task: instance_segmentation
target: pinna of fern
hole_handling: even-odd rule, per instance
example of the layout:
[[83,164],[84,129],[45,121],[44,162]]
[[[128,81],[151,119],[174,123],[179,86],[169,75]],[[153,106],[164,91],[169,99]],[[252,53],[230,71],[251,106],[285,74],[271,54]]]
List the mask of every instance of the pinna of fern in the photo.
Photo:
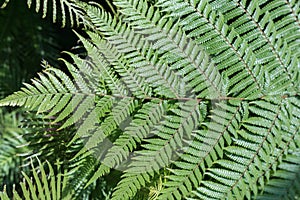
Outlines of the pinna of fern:
[[[69,52],[74,63],[64,61],[73,78],[68,77],[64,72],[51,67],[47,68],[32,85],[26,84],[25,88],[1,101],[1,105],[17,105],[35,109],[47,117],[57,115],[54,122],[63,122],[61,129],[75,125],[77,132],[69,145],[78,139],[85,141],[85,147],[80,150],[74,160],[87,153],[93,153],[101,162],[99,166],[96,162],[90,169],[88,180],[84,179],[87,188],[101,177],[109,177],[114,169],[122,170],[122,174],[112,194],[111,199],[128,199],[137,198],[139,192],[154,185],[158,180],[165,179],[155,199],[243,199],[268,198],[281,191],[290,191],[289,199],[297,193],[296,186],[288,190],[287,182],[298,182],[291,176],[299,173],[299,164],[296,160],[300,143],[299,133],[300,121],[299,81],[298,40],[299,29],[297,3],[285,1],[220,1],[158,0],[155,5],[147,1],[127,0],[114,0],[114,4],[117,8],[118,16],[113,16],[95,4],[78,4],[85,12],[90,23],[86,31],[88,38],[77,34],[87,53],[86,60]],[[103,151],[97,156],[99,149]],[[278,18],[275,12],[279,12]]]

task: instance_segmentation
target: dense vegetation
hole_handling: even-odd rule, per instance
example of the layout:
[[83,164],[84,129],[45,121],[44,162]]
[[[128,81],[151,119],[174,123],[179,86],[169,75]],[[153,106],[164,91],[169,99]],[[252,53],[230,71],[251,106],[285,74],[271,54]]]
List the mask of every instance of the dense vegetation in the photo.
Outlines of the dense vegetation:
[[[28,9],[20,1],[6,0],[0,9],[1,45],[0,91],[3,98],[0,102],[2,108],[0,122],[0,181],[0,199],[121,199],[297,199],[300,191],[300,139],[299,135],[300,119],[300,61],[300,1],[292,0],[119,0],[106,1],[101,3],[70,0],[50,1],[45,0],[27,1]],[[42,63],[41,68],[32,57],[36,57]],[[21,82],[28,82],[19,90]],[[16,110],[6,106],[19,106]],[[74,37],[80,41],[75,43]]]

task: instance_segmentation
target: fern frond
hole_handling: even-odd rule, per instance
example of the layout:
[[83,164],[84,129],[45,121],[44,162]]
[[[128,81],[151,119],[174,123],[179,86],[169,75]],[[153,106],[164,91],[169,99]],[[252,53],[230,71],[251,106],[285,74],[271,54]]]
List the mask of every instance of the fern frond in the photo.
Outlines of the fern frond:
[[[231,1],[229,6],[226,4],[229,8],[225,9],[219,9],[224,16],[225,21],[229,21],[235,19],[233,23],[228,23],[229,27],[235,30],[241,37],[243,39],[248,42],[249,47],[251,47],[255,53],[257,58],[256,63],[267,67],[266,70],[270,73],[270,77],[273,77],[277,79],[281,79],[281,84],[285,84],[284,90],[296,89],[297,79],[299,71],[297,65],[298,61],[297,57],[291,57],[293,54],[286,40],[282,35],[277,33],[275,22],[272,20],[271,13],[273,13],[275,8],[271,7],[267,10],[261,10],[259,6],[259,1],[252,1],[249,3],[237,1]],[[278,17],[279,9],[275,16]],[[271,80],[275,82],[277,80]]]
[[[198,97],[206,97],[210,98],[223,96],[223,92],[221,88],[221,75],[210,60],[208,56],[201,47],[188,38],[178,25],[172,21],[174,20],[162,18],[159,10],[149,6],[146,1],[125,1],[120,0],[115,1],[115,5],[121,9],[120,12],[124,15],[124,19],[139,33],[145,35],[145,40],[146,40],[153,44],[153,48],[159,50],[158,52],[162,54],[162,58],[171,65],[170,68],[176,70],[178,74],[182,76],[182,80],[187,81],[187,87],[193,88],[193,92],[197,93]],[[212,94],[215,96],[208,96]]]
[[[44,74],[39,75],[40,79],[33,79],[33,85],[25,84],[26,87],[2,100],[0,101],[1,106],[11,105],[12,106],[23,106],[27,107],[31,110],[37,110],[38,113],[43,113],[46,118],[56,116],[52,123],[54,124],[64,122],[57,130],[63,129],[75,124],[79,127],[71,142],[77,140],[80,136],[87,135],[89,131],[93,129],[95,124],[98,123],[99,118],[97,116],[95,105],[95,95],[93,85],[94,79],[90,78],[89,85],[87,85],[86,79],[87,74],[82,74],[75,66],[64,60],[65,63],[73,75],[74,81],[73,81],[62,71],[51,67],[47,67],[44,72]],[[82,68],[87,69],[86,62],[73,55],[75,63]],[[83,72],[88,74],[88,71]]]
[[166,113],[167,106],[165,102],[156,101],[152,101],[143,105],[142,109],[139,109],[137,114],[132,117],[134,118],[132,121],[125,129],[123,134],[118,138],[116,140],[113,144],[114,146],[111,147],[103,160],[101,165],[88,184],[92,183],[94,181],[101,176],[109,172],[109,168],[120,168],[120,167],[124,168],[124,166],[119,166],[124,160],[129,159],[130,153],[134,151],[142,141],[143,139],[147,137],[154,128],[160,121]]
[[127,64],[128,60],[129,59],[124,59],[123,55],[119,53],[117,49],[112,45],[111,45],[105,40],[99,37],[97,33],[90,32],[88,33],[92,40],[95,45],[108,61],[114,68],[119,75],[121,76],[121,80],[125,83],[134,96],[141,98],[152,96],[152,92],[150,87],[149,86],[145,81],[144,77],[139,76],[136,71],[132,67]]
[[19,181],[20,168],[18,166],[24,165],[24,161],[20,155],[29,151],[28,147],[23,145],[27,143],[27,140],[21,136],[25,131],[19,127],[19,123],[22,118],[22,112],[16,111],[9,113],[3,108],[0,111],[0,167],[1,165],[0,172],[0,192],[5,186],[8,190],[12,190],[14,182]]
[[189,32],[188,37],[196,39],[197,44],[203,45],[208,52],[213,56],[212,58],[219,70],[225,71],[224,73],[232,80],[229,88],[229,94],[241,97],[251,97],[256,98],[262,95],[264,92],[262,83],[264,78],[261,72],[265,70],[263,66],[257,63],[257,58],[255,54],[249,46],[246,41],[242,39],[236,31],[224,23],[224,16],[213,9],[208,1],[195,1],[173,0],[169,1],[161,0],[157,2],[163,11],[170,13],[168,16],[181,19],[179,23],[183,28],[184,31]]
[[116,101],[116,105],[112,108],[111,112],[100,125],[99,127],[96,127],[96,129],[92,131],[92,135],[88,138],[85,147],[88,151],[89,150],[93,151],[94,148],[99,147],[98,145],[102,143],[104,140],[104,144],[105,143],[104,139],[111,135],[116,129],[120,128],[120,124],[130,118],[132,113],[134,112],[138,105],[138,101],[131,98],[125,98],[118,101]]
[[137,114],[132,117],[135,117],[129,126],[125,129],[123,134],[115,142],[116,147],[111,149],[106,157],[107,161],[112,160],[109,162],[103,162],[106,163],[110,163],[112,166],[119,165],[121,161],[129,156],[127,151],[124,149],[129,149],[132,151],[136,148],[138,143],[140,143],[144,138],[149,136],[154,127],[156,127],[165,114],[167,106],[165,102],[157,102],[154,101],[147,103],[139,110]]
[[294,153],[287,155],[286,159],[284,157],[283,163],[279,165],[277,170],[272,178],[267,183],[265,187],[264,192],[260,195],[259,195],[257,199],[261,200],[262,199],[266,200],[279,199],[277,198],[284,199],[295,199],[296,196],[299,196],[299,191],[300,187],[299,178],[300,167],[299,158],[299,152],[292,152]]
[[[291,176],[298,175],[298,156],[300,144],[299,129],[300,125],[299,76],[299,3],[295,1],[277,0],[248,1],[228,0],[113,0],[116,10],[113,16],[95,3],[74,2],[74,6],[84,12],[86,19],[90,22],[82,35],[76,33],[86,51],[86,58],[67,52],[73,62],[62,59],[67,67],[68,73],[48,66],[31,84],[26,84],[22,90],[0,101],[0,106],[11,105],[24,106],[47,118],[44,123],[49,123],[55,131],[77,129],[74,137],[63,141],[68,150],[64,155],[73,157],[67,164],[73,169],[69,174],[72,179],[70,189],[75,188],[74,198],[90,198],[90,194],[98,189],[99,183],[104,179],[114,179],[109,188],[114,188],[110,199],[119,200],[152,198],[164,200],[172,199],[252,199],[283,194],[277,189],[287,182],[298,184]],[[24,189],[34,193],[32,198],[39,198],[35,191],[41,191],[41,198],[47,199],[48,192],[44,193],[43,182],[37,180],[35,184],[29,183],[29,189],[22,185]],[[40,150],[26,153],[31,156],[46,152],[47,156],[53,154],[47,148],[54,144],[47,144]],[[295,188],[291,188],[291,196],[281,196],[287,199],[295,195]],[[38,179],[38,172],[33,172],[34,179]],[[25,196],[30,199],[30,194],[26,191]],[[36,139],[28,139],[35,144]],[[158,188],[152,192],[157,182]],[[36,124],[43,123],[37,120]]]
[[202,183],[203,175],[214,163],[223,158],[224,152],[224,147],[232,144],[232,139],[237,137],[236,129],[238,129],[243,118],[247,117],[247,106],[238,100],[237,102],[229,102],[232,104],[219,103],[216,108],[212,112],[211,121],[208,125],[207,130],[197,130],[193,132],[193,140],[186,141],[188,147],[183,155],[181,155],[178,161],[173,162],[174,166],[168,170],[172,173],[170,175],[166,176],[167,180],[163,185],[164,186],[158,199],[180,199],[181,196],[188,196],[195,186],[200,186]]
[[[298,58],[299,61],[300,52],[298,43],[297,38],[299,38],[300,37],[300,33],[299,28],[300,30],[299,15],[299,2],[295,1],[287,1],[281,0],[281,4],[278,8],[270,10],[275,12],[270,12],[271,17],[275,21],[275,25],[277,33],[284,39],[291,50],[291,54],[293,58]],[[278,12],[278,15],[275,14]],[[272,2],[269,3],[272,4]],[[261,9],[264,10],[264,8]]]
[[131,173],[123,175],[121,180],[118,184],[112,196],[112,200],[132,199],[137,193],[141,188],[146,186],[146,183],[148,183],[151,181],[150,177],[151,175],[153,176],[155,174],[151,174],[150,176],[145,172],[143,173],[131,174]]
[[[250,199],[252,195],[257,196],[259,188],[263,190],[265,183],[265,179],[269,178],[270,174],[266,172],[271,168],[274,170],[278,164],[282,162],[282,156],[287,153],[283,151],[289,146],[294,146],[299,144],[298,138],[299,126],[299,119],[293,117],[293,126],[288,127],[285,116],[286,108],[293,105],[285,101],[266,102],[264,101],[255,101],[253,107],[250,103],[249,109],[251,118],[244,119],[242,125],[243,128],[238,131],[238,138],[233,140],[233,145],[224,148],[225,152],[225,157],[217,161],[212,167],[208,168],[204,174],[206,181],[202,182],[204,186],[197,188],[196,195],[200,198],[216,198],[220,199],[225,198],[233,199],[231,198],[241,199],[245,198]],[[210,181],[221,183],[223,190],[218,190],[210,185]],[[267,114],[266,112],[272,112]]]
[[[172,160],[172,156],[175,156],[174,152],[178,153],[184,150],[184,140],[192,139],[192,131],[198,127],[201,117],[205,105],[195,100],[191,100],[183,103],[178,103],[178,107],[170,110],[173,114],[165,117],[164,121],[161,122],[152,133],[157,137],[154,138],[144,139],[145,144],[141,146],[143,146],[146,150],[136,151],[137,155],[133,158],[133,162],[130,164],[135,167],[130,168],[129,172],[136,172],[139,168],[141,172],[147,170],[154,171],[158,171],[160,167],[164,167],[169,162]],[[147,155],[145,160],[144,155]]]
[[122,81],[118,80],[116,73],[111,69],[110,65],[105,59],[100,51],[92,44],[87,40],[81,36],[79,36],[80,39],[83,44],[87,50],[95,66],[94,67],[99,70],[98,74],[102,76],[107,85],[113,94],[122,95],[126,95],[128,92],[128,90]]
[[[61,20],[62,26],[63,27],[65,27],[67,23],[69,23],[71,27],[76,26],[82,25],[84,26],[88,26],[89,22],[85,17],[85,12],[78,6],[76,1],[74,0],[52,0],[52,4],[51,2],[50,5],[52,5],[52,19],[53,23],[56,23],[58,18]],[[48,0],[35,0],[35,10],[37,13],[41,12],[42,14],[42,18],[44,18],[48,15],[49,7],[49,3]],[[27,0],[27,4],[30,9],[33,5],[33,0]],[[1,6],[1,8],[5,8],[9,2],[11,0],[5,0],[5,1]]]
[[73,199],[83,199],[89,196],[91,196],[91,193],[94,189],[95,185],[91,185],[87,188],[83,188],[92,175],[93,172],[96,165],[96,159],[93,154],[89,152],[85,154],[75,158],[69,160],[68,167],[68,172],[67,174],[69,181],[66,187],[66,191],[70,190],[74,190],[73,197]]
[[[71,116],[64,124],[62,127],[62,129],[75,123],[82,118],[83,114],[93,105],[94,101],[94,93],[88,93],[79,89],[77,89],[75,85],[65,73],[57,69],[49,67],[45,70],[43,74],[39,74],[40,79],[32,79],[33,85],[25,84],[24,83],[25,87],[21,89],[21,91],[15,93],[0,101],[0,106],[23,106],[32,110],[37,110],[38,113],[49,112],[47,116],[52,116],[59,112],[57,119],[56,117],[55,123],[59,122],[65,119],[66,117]],[[81,102],[86,102],[82,104]],[[76,111],[73,113],[71,112]]]
[[[43,105],[47,103],[42,103],[42,101],[46,96],[48,93],[49,95],[56,94],[61,94],[58,92],[66,92],[64,91],[74,92],[77,90],[76,89],[72,82],[67,75],[66,75],[61,71],[57,70],[62,73],[61,79],[63,80],[59,81],[57,80],[58,82],[62,82],[65,86],[57,88],[56,90],[54,84],[48,81],[46,83],[42,83],[41,81],[36,79],[32,80],[34,85],[34,86],[28,85],[30,84],[25,84],[26,88],[22,88],[22,91],[15,93],[1,101],[1,106],[8,106],[6,105],[15,106],[23,106],[28,107],[33,110],[37,108],[39,106],[37,105],[32,106],[31,102],[35,102],[38,100],[37,104],[41,104],[43,106],[39,109],[43,111],[51,109],[52,104],[48,105]],[[49,80],[44,76],[49,74],[49,70],[44,72],[46,73],[44,74],[40,74],[40,76],[44,79]],[[56,104],[59,100],[59,99],[55,102]],[[58,76],[54,78],[58,79]],[[37,95],[41,95],[41,97],[39,96]]]
[[[133,157],[128,169],[125,171],[124,178],[121,180],[113,194],[113,198],[118,199],[127,199],[134,196],[139,189],[144,186],[146,182],[150,182],[150,177],[154,175],[154,172],[159,173],[159,170],[169,165],[176,154],[180,154],[180,151],[184,151],[184,145],[183,140],[191,138],[192,131],[197,127],[201,117],[201,113],[199,111],[199,107],[204,105],[196,101],[190,101],[179,104],[177,109],[172,109],[172,112],[176,115],[170,115],[165,117],[166,119],[152,132],[158,138],[143,139],[147,143],[141,146],[145,149],[136,152],[137,155]],[[129,186],[130,190],[127,190]]]
[[[271,22],[273,25],[271,26],[274,32],[271,34],[275,34],[277,37],[268,38],[274,42],[276,40],[285,40],[282,42],[287,44],[291,50],[290,54],[299,59],[299,45],[296,38],[299,38],[299,26],[300,26],[298,14],[299,12],[299,4],[295,1],[290,1],[280,0],[278,1],[254,1],[249,4],[247,8],[253,16],[253,19],[258,19],[269,18],[269,22],[265,20],[263,23],[267,24]],[[240,14],[244,14],[247,10],[244,2],[221,0],[223,1],[218,1],[219,5],[217,9],[218,11],[222,12],[225,16],[226,21],[238,17],[238,20],[234,20],[234,24],[241,24],[241,22],[246,22],[248,21],[247,17],[242,19]],[[262,24],[257,24],[254,26],[259,26]],[[260,34],[252,32],[256,35]],[[245,24],[241,26],[246,27]],[[260,15],[264,15],[263,17]]]
[[[93,6],[87,6],[87,13],[91,19],[92,22],[96,28],[104,37],[107,43],[117,50],[119,55],[121,54],[126,63],[136,71],[138,75],[144,78],[146,83],[155,88],[155,93],[168,97],[177,97],[184,96],[186,91],[185,91],[180,83],[180,77],[171,70],[169,68],[164,62],[165,61],[159,59],[158,54],[148,42],[144,41],[142,35],[136,33],[125,24],[113,17],[108,13],[101,9]],[[113,48],[105,50],[114,52]],[[133,39],[136,42],[132,42]],[[122,55],[122,54],[126,53],[126,55]]]
[[272,1],[263,3],[264,2],[259,2],[260,4],[261,9],[263,13],[268,12],[270,13],[270,16],[275,23],[276,31],[280,36],[280,37],[284,38],[290,47],[293,52],[291,53],[299,58],[299,50],[297,47],[297,43],[296,38],[299,38],[300,31],[299,30],[300,26],[299,19],[299,2],[295,1],[280,0],[275,2]]

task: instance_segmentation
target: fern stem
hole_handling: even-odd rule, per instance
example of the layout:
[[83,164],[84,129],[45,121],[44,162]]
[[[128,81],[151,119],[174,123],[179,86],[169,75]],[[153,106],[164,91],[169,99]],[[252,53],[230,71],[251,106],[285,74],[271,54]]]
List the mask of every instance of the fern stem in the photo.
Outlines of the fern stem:
[[[253,101],[253,99],[237,97],[229,97],[225,96],[216,98],[199,98],[187,97],[169,98],[150,97],[145,97],[141,98],[133,96],[128,96],[109,94],[102,94],[100,93],[95,95],[98,96],[105,97],[103,96],[111,97],[120,98],[124,99],[127,98],[145,100],[152,100],[167,101],[171,100],[180,101],[184,101],[197,100],[198,102],[203,101],[210,100],[208,101],[226,100],[230,100],[249,101]],[[296,94],[290,95],[286,94],[282,95],[269,95],[263,96],[257,99],[267,99],[271,97],[275,97],[283,99],[299,96],[299,95],[297,92]]]

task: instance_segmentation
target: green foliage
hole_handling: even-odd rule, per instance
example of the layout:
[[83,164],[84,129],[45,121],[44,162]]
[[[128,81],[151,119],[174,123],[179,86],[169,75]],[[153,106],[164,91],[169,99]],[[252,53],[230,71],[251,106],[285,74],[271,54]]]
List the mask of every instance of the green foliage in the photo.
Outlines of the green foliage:
[[[23,172],[24,181],[20,183],[22,189],[22,193],[25,198],[21,198],[20,194],[14,190],[13,193],[13,199],[24,199],[28,200],[37,199],[45,199],[49,200],[68,199],[72,198],[72,193],[65,194],[66,191],[64,189],[68,181],[65,175],[66,172],[62,172],[59,162],[57,164],[57,170],[54,170],[51,164],[47,161],[48,172],[46,169],[38,159],[39,164],[38,169],[32,164],[31,165],[33,174],[33,178],[31,178]],[[9,198],[5,191],[0,193],[0,197],[5,200]]]
[[[74,6],[82,11],[85,20],[82,34],[76,33],[86,51],[85,56],[67,52],[71,59],[61,59],[67,67],[67,73],[43,63],[45,70],[19,91],[0,101],[1,106],[22,106],[41,115],[53,125],[57,125],[55,130],[69,133],[68,143],[66,153],[75,156],[71,159],[64,159],[70,182],[67,192],[74,191],[74,198],[141,199],[270,199],[278,198],[289,199],[296,198],[299,194],[300,101],[299,52],[300,43],[299,2],[279,0],[270,1],[188,0],[114,0],[113,15],[95,3],[73,2]],[[47,187],[47,183],[44,179],[42,184],[35,178],[37,188]],[[107,184],[104,188],[101,182],[107,179]],[[101,194],[95,192],[103,189]]]
[[0,188],[2,191],[5,183],[7,190],[12,190],[14,182],[21,180],[20,171],[20,166],[24,164],[23,159],[19,156],[24,153],[28,152],[28,147],[23,146],[26,142],[22,136],[24,131],[20,128],[18,126],[22,117],[21,113],[15,112],[7,113],[4,109],[0,111],[0,153],[1,151],[0,158],[0,167],[1,165],[0,174]]

